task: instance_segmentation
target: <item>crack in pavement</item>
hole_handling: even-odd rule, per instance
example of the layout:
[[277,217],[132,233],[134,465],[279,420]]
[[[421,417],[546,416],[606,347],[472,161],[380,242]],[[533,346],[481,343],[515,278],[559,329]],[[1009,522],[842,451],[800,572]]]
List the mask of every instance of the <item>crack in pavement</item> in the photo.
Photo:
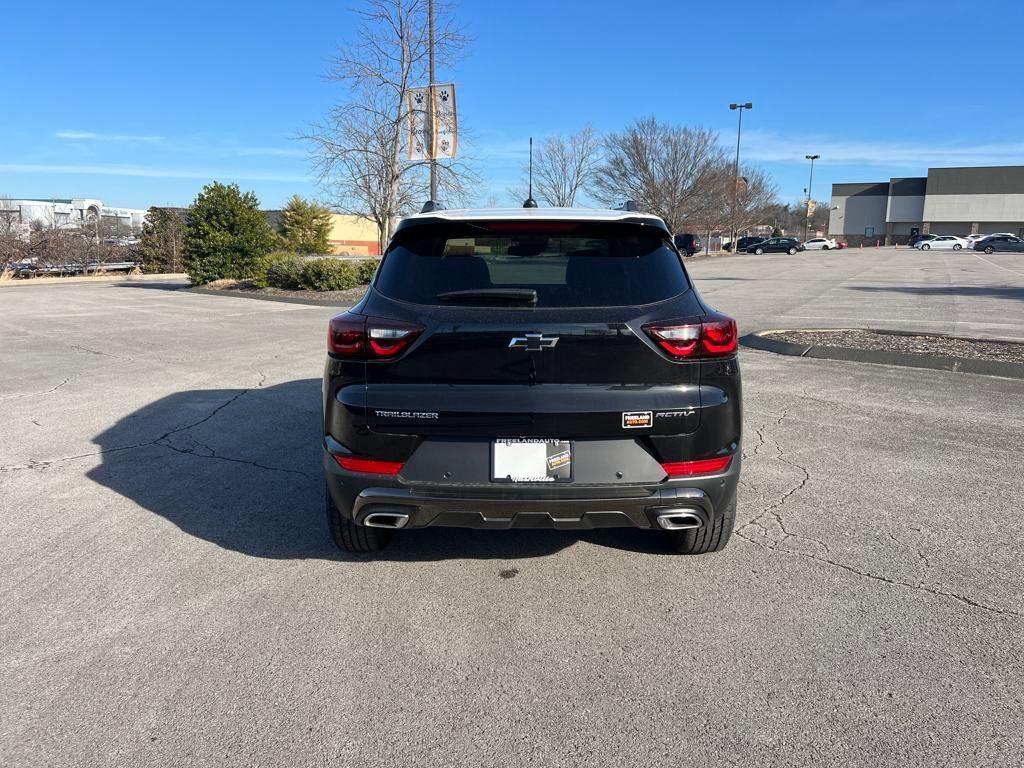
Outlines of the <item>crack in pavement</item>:
[[69,348],[97,356],[103,356],[129,362],[133,362],[135,360],[131,357],[127,357],[92,349],[81,345],[69,344]]
[[189,424],[168,431],[153,440],[124,446],[119,446],[102,450],[42,461],[33,460],[23,465],[0,466],[0,472],[44,469],[54,464],[78,459],[104,455],[111,453],[153,446],[158,446],[185,455],[247,465],[263,470],[296,474],[312,480],[313,476],[300,470],[263,464],[254,460],[242,459],[217,453],[214,449],[189,434],[193,443],[206,450],[206,454],[193,450],[173,445],[169,439],[173,436],[186,434],[191,430],[205,423],[246,394],[253,390],[246,388],[216,407],[203,417]]
[[72,376],[67,377],[55,386],[49,389],[41,391],[29,393],[10,394],[8,395],[0,396],[0,401],[19,399],[39,396],[49,394],[57,391],[69,383],[74,377]]
[[289,468],[266,465],[253,460],[242,459],[218,454],[213,448],[190,435],[189,438],[198,446],[210,452],[206,454],[175,446],[164,440],[158,440],[154,444],[163,447],[180,454],[193,456],[199,458],[211,459],[248,465],[253,467],[270,471],[281,472],[300,475],[311,480],[316,480],[313,476],[303,471]]
[[[921,569],[921,575],[916,583],[878,574],[835,560],[828,545],[817,539],[796,534],[787,529],[780,511],[790,499],[807,485],[812,477],[806,467],[789,459],[778,441],[771,440],[776,451],[774,459],[798,470],[801,474],[801,479],[785,491],[781,497],[735,530],[736,535],[743,540],[769,551],[805,558],[849,573],[867,580],[924,592],[939,597],[949,598],[971,608],[1000,615],[1019,617],[1024,616],[1024,612],[996,607],[928,583],[927,576],[933,564],[922,550],[911,547],[889,532],[890,538],[905,548],[916,553]],[[821,547],[825,552],[810,551],[783,546],[787,541],[794,540],[811,542]],[[767,527],[762,521],[767,517],[771,518],[782,532],[782,538],[776,538],[768,535]],[[761,539],[751,536],[746,530],[752,527],[759,529],[762,533]],[[784,411],[774,424],[781,425],[789,411]]]

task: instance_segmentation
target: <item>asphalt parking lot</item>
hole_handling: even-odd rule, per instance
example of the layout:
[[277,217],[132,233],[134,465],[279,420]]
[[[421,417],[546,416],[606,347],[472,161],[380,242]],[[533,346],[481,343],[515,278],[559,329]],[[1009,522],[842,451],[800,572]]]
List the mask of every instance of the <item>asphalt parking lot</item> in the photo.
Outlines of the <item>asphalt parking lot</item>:
[[[160,283],[0,287],[0,691],[0,765],[679,766],[693,765],[1018,766],[1024,762],[1024,549],[1019,530],[1024,444],[1024,381],[742,351],[745,410],[744,467],[736,535],[724,553],[694,558],[674,556],[650,533],[430,530],[401,537],[377,560],[341,555],[329,541],[321,507],[319,388],[328,308],[188,293]],[[1024,339],[1024,261],[1019,256],[856,249],[836,252],[696,259],[687,264],[707,300],[738,318],[743,331],[789,327],[875,327]]]

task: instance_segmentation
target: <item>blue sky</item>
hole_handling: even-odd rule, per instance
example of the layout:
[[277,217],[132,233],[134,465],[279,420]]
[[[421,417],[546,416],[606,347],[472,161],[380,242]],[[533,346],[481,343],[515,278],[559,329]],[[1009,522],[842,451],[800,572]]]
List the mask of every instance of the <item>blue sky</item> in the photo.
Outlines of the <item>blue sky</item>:
[[[567,2],[462,0],[456,12],[473,42],[460,66],[437,77],[457,82],[461,124],[472,131],[471,149],[485,182],[478,198],[510,202],[506,189],[517,182],[528,136],[573,131],[588,121],[601,131],[616,130],[642,115],[717,130],[726,146],[734,146],[736,123],[729,101],[753,101],[755,110],[744,115],[743,160],[762,165],[776,180],[784,200],[799,198],[807,181],[806,153],[819,153],[813,190],[825,199],[833,181],[867,181],[924,173],[929,165],[1024,164],[1024,69],[1017,40],[1024,25],[1022,4],[1015,1],[849,2],[701,2],[661,0]],[[208,180],[234,181],[256,192],[266,207],[277,207],[293,193],[316,195],[305,146],[292,137],[322,117],[341,92],[322,78],[329,57],[354,34],[352,3],[320,1],[140,3],[84,13],[79,3],[14,3],[4,11],[0,137],[0,195],[16,197],[97,197],[118,206],[186,205]],[[738,39],[736,53],[728,53],[729,39]]]

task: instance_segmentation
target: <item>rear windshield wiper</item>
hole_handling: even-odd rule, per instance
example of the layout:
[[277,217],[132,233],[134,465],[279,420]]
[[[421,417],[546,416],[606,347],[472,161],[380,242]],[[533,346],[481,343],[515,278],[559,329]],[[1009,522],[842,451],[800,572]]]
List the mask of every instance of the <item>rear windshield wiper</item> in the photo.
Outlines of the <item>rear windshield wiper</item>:
[[489,289],[477,289],[450,291],[437,294],[435,298],[441,302],[462,303],[511,303],[524,304],[533,306],[537,304],[538,298],[536,290],[532,289],[502,288],[491,288]]

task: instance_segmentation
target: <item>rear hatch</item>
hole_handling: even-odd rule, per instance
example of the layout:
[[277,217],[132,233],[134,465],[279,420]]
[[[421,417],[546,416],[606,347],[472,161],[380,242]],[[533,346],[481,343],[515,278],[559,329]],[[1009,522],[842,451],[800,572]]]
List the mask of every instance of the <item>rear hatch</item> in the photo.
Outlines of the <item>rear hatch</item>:
[[398,358],[367,362],[366,420],[370,432],[438,437],[538,438],[563,440],[623,438],[693,432],[700,421],[699,362],[673,361],[644,329],[644,325],[696,318],[703,312],[665,231],[652,225],[566,222],[503,222],[425,224],[399,233],[382,262],[375,288],[359,311],[369,317],[370,328],[378,318],[416,328],[416,338]]

